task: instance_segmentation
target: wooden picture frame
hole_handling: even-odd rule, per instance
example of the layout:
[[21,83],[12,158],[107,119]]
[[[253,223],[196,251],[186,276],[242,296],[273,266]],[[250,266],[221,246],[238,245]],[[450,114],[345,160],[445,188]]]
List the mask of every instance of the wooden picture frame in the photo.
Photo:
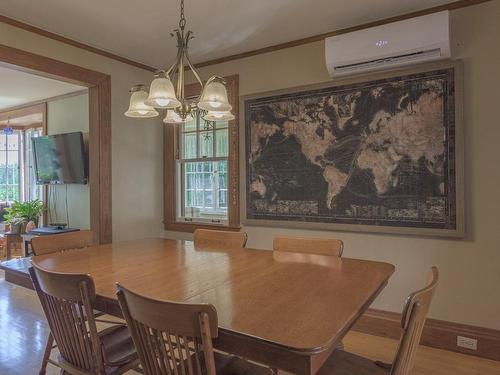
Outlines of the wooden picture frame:
[[[464,203],[464,162],[463,97],[463,65],[461,61],[440,61],[373,73],[369,73],[346,78],[341,78],[322,84],[299,87],[244,96],[240,100],[242,130],[240,132],[240,143],[242,148],[240,152],[240,162],[243,168],[240,168],[241,216],[243,225],[268,226],[315,230],[324,230],[383,233],[402,235],[432,236],[462,238],[465,234]],[[248,167],[248,141],[246,137],[247,131],[247,104],[254,100],[317,90],[341,86],[360,84],[406,76],[422,74],[435,71],[453,69],[454,97],[454,127],[454,134],[451,134],[454,152],[453,158],[455,162],[454,171],[455,227],[450,229],[379,225],[312,222],[307,222],[292,220],[274,220],[249,218],[247,213],[248,191],[247,171]]]

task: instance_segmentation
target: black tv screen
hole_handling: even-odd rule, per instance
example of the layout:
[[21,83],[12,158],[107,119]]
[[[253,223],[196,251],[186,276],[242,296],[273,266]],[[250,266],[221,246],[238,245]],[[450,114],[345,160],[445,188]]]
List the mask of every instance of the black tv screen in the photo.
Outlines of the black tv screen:
[[71,133],[43,136],[32,138],[35,165],[35,169],[37,184],[87,184],[87,166],[83,136],[81,132]]

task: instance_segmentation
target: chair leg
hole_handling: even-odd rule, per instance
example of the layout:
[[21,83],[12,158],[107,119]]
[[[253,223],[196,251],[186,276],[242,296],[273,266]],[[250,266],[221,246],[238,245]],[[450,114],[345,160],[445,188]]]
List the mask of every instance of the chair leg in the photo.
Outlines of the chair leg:
[[39,375],[45,375],[47,366],[49,360],[53,345],[54,339],[50,331],[47,340],[47,342],[43,358],[42,363],[40,370]]
[[343,341],[341,341],[337,344],[336,349],[337,350],[344,351],[345,349],[345,347]]

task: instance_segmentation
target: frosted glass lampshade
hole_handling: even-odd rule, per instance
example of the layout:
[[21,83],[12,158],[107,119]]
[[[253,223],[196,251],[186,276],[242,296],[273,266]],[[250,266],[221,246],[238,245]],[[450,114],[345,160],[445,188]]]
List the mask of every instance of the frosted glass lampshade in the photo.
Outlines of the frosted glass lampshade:
[[235,116],[229,111],[222,112],[218,111],[209,111],[203,118],[208,121],[230,121],[235,119]]
[[181,116],[173,110],[167,110],[166,116],[163,120],[164,123],[169,123],[178,124],[190,121],[194,120],[192,119],[194,118],[190,115],[187,116],[185,120],[183,120]]
[[212,111],[223,112],[230,111],[233,107],[229,104],[228,97],[226,87],[222,81],[216,79],[214,80],[209,80],[203,91],[198,104],[198,108],[208,111]]
[[145,102],[148,105],[157,108],[162,108],[171,109],[179,107],[181,103],[177,100],[176,95],[173,84],[168,77],[159,76],[152,81],[150,88],[149,96]]
[[132,88],[130,101],[129,108],[125,113],[125,116],[135,118],[150,118],[158,116],[159,114],[154,108],[145,104],[145,100],[148,98],[148,94],[143,85],[139,85]]

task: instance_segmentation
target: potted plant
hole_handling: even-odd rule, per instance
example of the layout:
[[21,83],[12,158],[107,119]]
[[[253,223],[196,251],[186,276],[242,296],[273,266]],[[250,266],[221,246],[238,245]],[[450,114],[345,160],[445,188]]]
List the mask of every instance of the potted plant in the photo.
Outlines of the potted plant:
[[39,199],[35,199],[35,200],[23,202],[16,201],[9,207],[5,209],[6,212],[5,219],[11,226],[11,233],[18,234],[26,232],[26,226],[29,222],[33,222],[37,226],[41,215],[44,209],[43,204]]

